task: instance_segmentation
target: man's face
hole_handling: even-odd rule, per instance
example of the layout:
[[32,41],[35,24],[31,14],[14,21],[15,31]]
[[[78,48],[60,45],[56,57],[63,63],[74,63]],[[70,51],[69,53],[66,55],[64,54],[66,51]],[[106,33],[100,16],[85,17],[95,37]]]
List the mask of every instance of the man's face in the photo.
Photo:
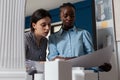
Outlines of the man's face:
[[60,16],[61,20],[63,23],[65,30],[67,28],[68,29],[72,27],[73,27],[74,22],[75,18],[75,9],[71,7],[67,6],[62,8],[61,9]]

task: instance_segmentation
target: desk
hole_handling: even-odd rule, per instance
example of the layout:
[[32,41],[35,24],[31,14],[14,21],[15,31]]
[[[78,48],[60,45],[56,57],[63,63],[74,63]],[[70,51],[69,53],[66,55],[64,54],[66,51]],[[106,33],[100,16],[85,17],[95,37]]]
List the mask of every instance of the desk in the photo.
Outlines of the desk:
[[[98,80],[98,74],[97,73],[93,73],[95,72],[91,70],[84,70],[84,68],[82,67],[72,67],[71,64],[64,61],[52,61],[48,62],[43,63],[45,64],[41,63],[43,64],[37,63],[35,64],[37,64],[37,68],[38,72],[44,71],[43,72],[44,76],[44,80]],[[31,76],[27,76],[30,77],[26,80],[31,80]]]

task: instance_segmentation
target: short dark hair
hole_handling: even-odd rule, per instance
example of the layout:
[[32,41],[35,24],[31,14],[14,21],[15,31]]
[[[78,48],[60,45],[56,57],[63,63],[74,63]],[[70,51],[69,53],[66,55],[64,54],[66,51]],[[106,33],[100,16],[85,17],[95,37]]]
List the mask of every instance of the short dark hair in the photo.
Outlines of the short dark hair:
[[43,18],[48,17],[51,19],[51,15],[50,14],[47,10],[43,9],[39,9],[34,12],[33,13],[31,17],[30,23],[31,31],[34,32],[34,27],[33,29],[32,23],[38,23],[36,22]]
[[75,9],[76,9],[74,5],[72,3],[68,2],[69,3],[63,3],[60,7],[60,11],[62,7],[63,8],[67,6],[71,7]]

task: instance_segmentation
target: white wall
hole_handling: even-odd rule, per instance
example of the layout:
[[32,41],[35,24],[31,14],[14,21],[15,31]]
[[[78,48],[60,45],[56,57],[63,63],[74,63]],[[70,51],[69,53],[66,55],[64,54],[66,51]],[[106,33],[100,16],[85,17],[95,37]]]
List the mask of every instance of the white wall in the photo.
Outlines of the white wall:
[[[114,5],[114,9],[115,23],[115,35],[116,33],[115,37],[116,35],[116,40],[117,52],[117,56],[118,64],[117,62],[118,68],[119,73],[117,74],[120,75],[120,50],[119,51],[120,47],[120,3],[119,5],[120,1],[120,0],[113,0]],[[118,80],[120,80],[120,78],[120,76],[118,76],[119,78]]]
[[112,57],[111,62],[112,66],[112,70],[108,72],[100,72],[100,76],[99,74],[100,80],[120,80],[120,75],[119,77],[120,73],[120,49],[119,51],[120,47],[120,7],[119,3],[120,5],[120,0],[112,0],[113,2],[113,15],[114,13],[113,17],[115,20],[114,25],[115,23],[114,28],[115,33],[114,31],[115,37],[115,51],[113,56]]
[[115,20],[115,24],[116,36],[116,41],[120,41],[120,3],[119,5],[120,1],[120,0],[113,0],[114,4],[114,8]]
[[25,80],[26,73],[25,68],[25,63],[24,65],[25,60],[24,47],[24,19],[25,15],[24,17],[25,4],[25,0],[0,0],[0,80]]

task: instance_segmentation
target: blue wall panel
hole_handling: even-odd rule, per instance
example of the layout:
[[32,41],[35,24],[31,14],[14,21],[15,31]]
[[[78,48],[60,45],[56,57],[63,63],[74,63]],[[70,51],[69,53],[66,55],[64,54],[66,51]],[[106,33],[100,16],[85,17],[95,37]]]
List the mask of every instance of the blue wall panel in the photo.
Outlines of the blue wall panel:
[[[75,25],[80,28],[88,30],[91,34],[91,36],[93,32],[92,31],[92,0],[84,0],[86,1],[79,2],[74,4],[74,5],[76,8],[76,16]],[[49,11],[52,17],[52,23],[55,22],[56,22],[60,21],[59,14],[59,8],[57,8]],[[30,16],[29,16],[25,18],[25,28],[29,28],[30,22]]]

